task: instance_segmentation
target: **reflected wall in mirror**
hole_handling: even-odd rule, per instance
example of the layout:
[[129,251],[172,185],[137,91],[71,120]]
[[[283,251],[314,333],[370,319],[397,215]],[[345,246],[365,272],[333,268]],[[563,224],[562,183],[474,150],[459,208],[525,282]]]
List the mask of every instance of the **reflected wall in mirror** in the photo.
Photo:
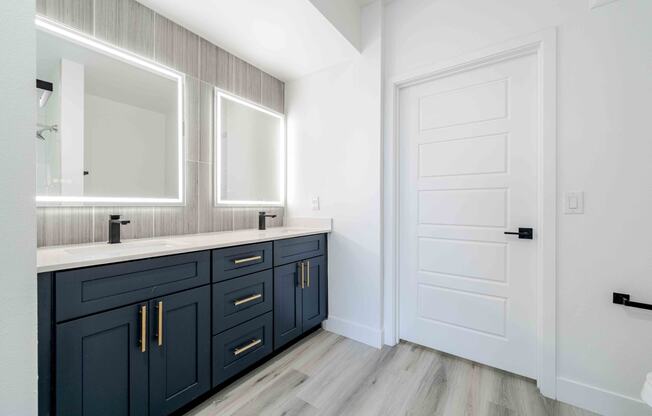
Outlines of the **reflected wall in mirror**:
[[37,18],[37,87],[50,86],[51,93],[39,93],[36,133],[37,147],[37,202],[42,205],[100,204],[154,205],[183,204],[183,149],[182,116],[183,76],[174,71],[110,46],[41,18]]
[[216,205],[243,206],[284,206],[285,178],[285,131],[284,116],[216,89],[216,116],[215,143],[216,176],[215,185]]

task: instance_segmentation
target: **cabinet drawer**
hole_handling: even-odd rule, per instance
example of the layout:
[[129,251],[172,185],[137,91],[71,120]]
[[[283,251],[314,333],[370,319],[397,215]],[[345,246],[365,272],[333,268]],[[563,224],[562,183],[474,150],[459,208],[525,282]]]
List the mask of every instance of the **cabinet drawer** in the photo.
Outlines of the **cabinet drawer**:
[[86,268],[55,273],[56,320],[58,322],[141,301],[210,283],[210,255],[208,251],[198,252]]
[[262,314],[271,311],[273,306],[273,274],[272,269],[222,282],[213,285],[213,333],[216,334]]
[[268,269],[272,267],[272,242],[265,242],[267,243],[253,244],[214,250],[213,253],[213,282],[218,282],[244,275]]
[[242,324],[213,337],[212,345],[213,359],[213,387],[236,375],[272,352],[273,345],[272,336],[273,317],[271,312]]
[[274,241],[274,265],[276,266],[302,260],[313,257],[320,256],[325,254],[325,249],[326,239],[324,234],[321,234]]

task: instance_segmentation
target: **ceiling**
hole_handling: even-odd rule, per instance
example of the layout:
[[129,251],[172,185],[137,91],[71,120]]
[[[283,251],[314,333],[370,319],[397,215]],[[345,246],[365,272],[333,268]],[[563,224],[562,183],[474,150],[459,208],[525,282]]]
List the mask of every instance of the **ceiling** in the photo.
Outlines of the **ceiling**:
[[[138,0],[143,4],[226,50],[284,81],[292,80],[348,60],[359,54],[354,44],[333,24],[309,0]],[[371,0],[347,0],[354,2],[367,3]],[[345,13],[349,12],[342,7],[338,12]],[[359,25],[359,19],[350,19]]]

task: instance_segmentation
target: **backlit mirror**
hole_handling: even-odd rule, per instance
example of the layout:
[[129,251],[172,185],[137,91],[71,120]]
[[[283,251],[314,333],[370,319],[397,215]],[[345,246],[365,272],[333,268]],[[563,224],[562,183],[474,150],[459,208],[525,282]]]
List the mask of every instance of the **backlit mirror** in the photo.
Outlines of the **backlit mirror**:
[[285,142],[284,119],[282,115],[220,91],[216,90],[215,98],[216,102],[215,155],[216,164],[215,173],[215,192],[217,205],[243,206],[282,206],[284,202],[285,176]]
[[182,116],[183,76],[179,73],[38,17],[37,22],[37,83],[38,111],[36,131],[37,163],[37,202],[41,205],[93,204],[162,205],[183,203],[183,148]]

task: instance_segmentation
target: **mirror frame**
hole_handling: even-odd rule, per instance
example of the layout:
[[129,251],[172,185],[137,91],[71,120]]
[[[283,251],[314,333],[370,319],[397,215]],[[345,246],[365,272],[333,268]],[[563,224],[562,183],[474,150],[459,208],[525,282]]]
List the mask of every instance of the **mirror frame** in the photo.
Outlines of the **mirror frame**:
[[[286,175],[286,157],[287,147],[286,140],[285,115],[227,92],[215,86],[214,93],[214,127],[213,138],[214,150],[213,154],[214,160],[214,185],[213,189],[214,195],[214,205],[217,207],[285,207]],[[280,120],[280,129],[279,133],[281,140],[279,159],[279,200],[275,201],[228,200],[222,200],[220,192],[221,184],[221,179],[219,161],[221,161],[221,102],[222,98],[233,101],[272,116]]]
[[163,206],[180,206],[185,205],[185,166],[184,121],[184,83],[185,75],[179,72],[128,51],[119,48],[41,16],[36,16],[35,21],[36,29],[54,35],[139,68],[167,78],[177,83],[178,118],[177,122],[178,150],[178,193],[176,198],[153,198],[119,197],[62,196],[36,196],[37,206]]

